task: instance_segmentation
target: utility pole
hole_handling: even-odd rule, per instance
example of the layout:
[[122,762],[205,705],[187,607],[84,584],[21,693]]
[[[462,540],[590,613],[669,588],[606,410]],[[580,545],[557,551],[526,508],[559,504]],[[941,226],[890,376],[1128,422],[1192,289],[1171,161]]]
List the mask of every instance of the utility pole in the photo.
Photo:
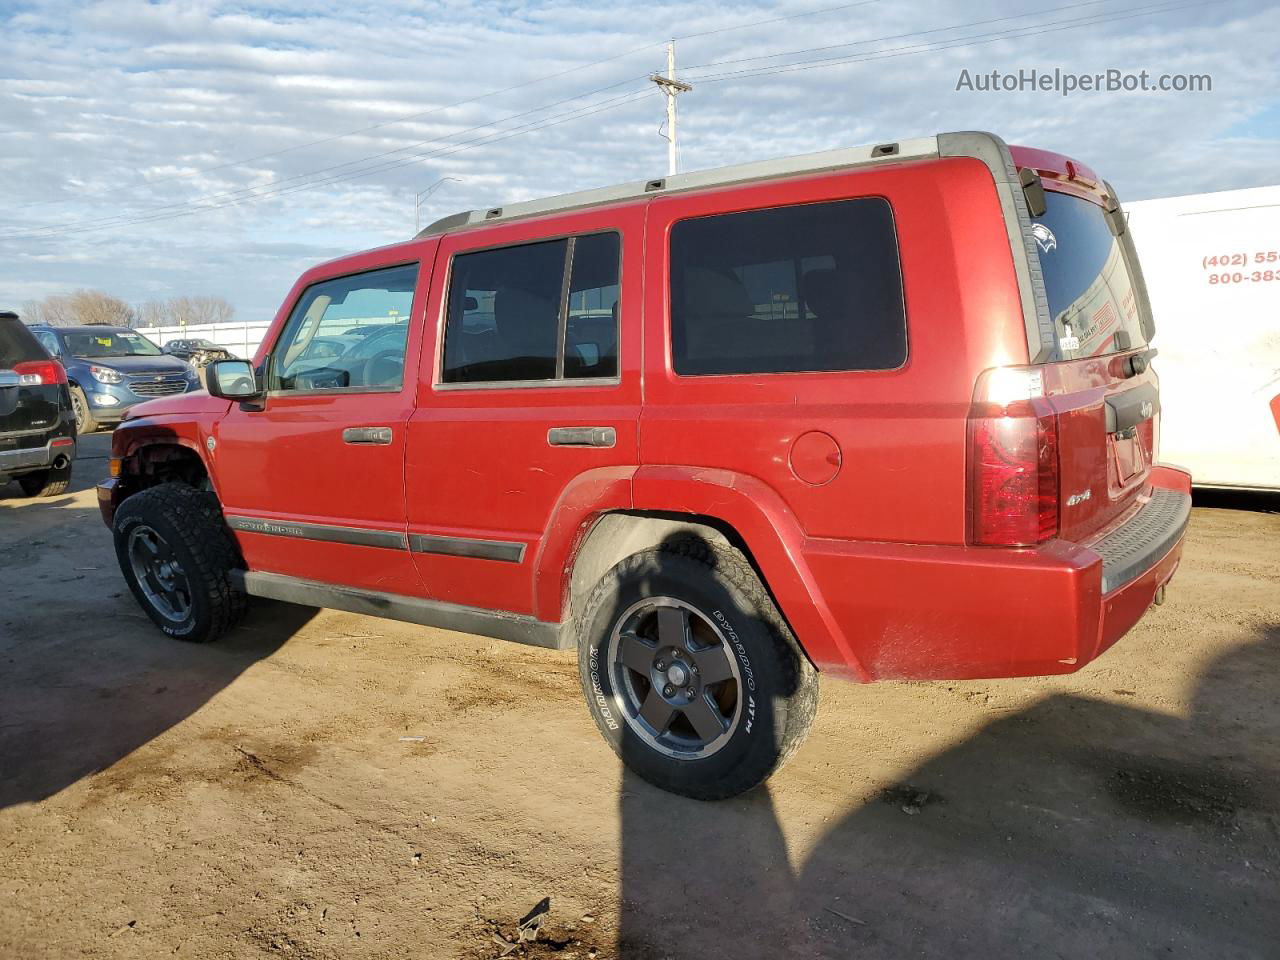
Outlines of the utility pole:
[[665,76],[658,73],[651,74],[650,79],[658,85],[665,94],[667,103],[668,175],[675,175],[678,169],[677,148],[677,119],[676,98],[678,94],[688,92],[693,89],[692,85],[676,79],[675,72],[675,40],[670,40],[667,46],[667,72]]
[[415,197],[415,236],[421,231],[420,221],[420,212],[422,201],[444,183],[449,181],[458,182],[462,182],[458,178],[448,177],[444,177],[434,183],[426,189],[417,193]]

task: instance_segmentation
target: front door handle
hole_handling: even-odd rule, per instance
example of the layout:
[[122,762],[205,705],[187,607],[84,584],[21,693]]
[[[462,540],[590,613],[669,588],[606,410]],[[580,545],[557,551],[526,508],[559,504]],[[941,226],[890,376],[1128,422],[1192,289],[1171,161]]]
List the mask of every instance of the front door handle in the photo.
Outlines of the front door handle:
[[393,437],[393,432],[391,427],[362,426],[343,429],[342,437],[344,443],[356,445],[388,445],[392,443]]
[[559,446],[567,446],[614,447],[616,443],[616,432],[614,427],[553,427],[548,430],[547,440],[550,445]]

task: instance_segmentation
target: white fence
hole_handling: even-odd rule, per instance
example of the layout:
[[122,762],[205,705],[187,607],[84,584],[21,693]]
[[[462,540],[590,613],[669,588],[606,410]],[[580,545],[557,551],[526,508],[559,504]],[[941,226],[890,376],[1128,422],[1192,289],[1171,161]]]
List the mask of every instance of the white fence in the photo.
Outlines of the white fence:
[[237,358],[250,359],[265,336],[270,322],[242,322],[144,327],[137,328],[139,332],[161,346],[173,339],[206,339],[228,350]]

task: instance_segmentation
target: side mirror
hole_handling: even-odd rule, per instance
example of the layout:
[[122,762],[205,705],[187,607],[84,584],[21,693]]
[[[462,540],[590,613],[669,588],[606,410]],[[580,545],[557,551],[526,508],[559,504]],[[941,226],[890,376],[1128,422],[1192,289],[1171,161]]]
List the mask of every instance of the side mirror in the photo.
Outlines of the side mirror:
[[212,362],[205,369],[206,388],[210,395],[230,400],[251,400],[261,396],[263,392],[259,385],[252,364],[243,360],[229,360],[225,359]]

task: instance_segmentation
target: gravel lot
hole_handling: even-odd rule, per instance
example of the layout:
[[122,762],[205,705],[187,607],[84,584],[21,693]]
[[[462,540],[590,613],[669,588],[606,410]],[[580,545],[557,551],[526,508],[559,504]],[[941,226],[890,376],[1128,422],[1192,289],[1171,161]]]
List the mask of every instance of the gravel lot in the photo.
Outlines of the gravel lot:
[[122,582],[91,488],[105,470],[106,434],[83,442],[73,493],[43,503],[21,499],[15,483],[0,492],[0,957],[500,957],[523,915],[549,896],[538,937],[507,955],[618,958],[934,957],[1280,957],[1280,504],[1196,507],[1184,562],[1164,604],[1097,664],[1067,678],[869,686],[824,683],[818,721],[805,747],[767,788],[725,804],[701,804],[666,795],[624,773],[582,707],[572,655],[333,612],[258,603],[245,625],[216,646],[188,646],[164,638],[141,614]]

